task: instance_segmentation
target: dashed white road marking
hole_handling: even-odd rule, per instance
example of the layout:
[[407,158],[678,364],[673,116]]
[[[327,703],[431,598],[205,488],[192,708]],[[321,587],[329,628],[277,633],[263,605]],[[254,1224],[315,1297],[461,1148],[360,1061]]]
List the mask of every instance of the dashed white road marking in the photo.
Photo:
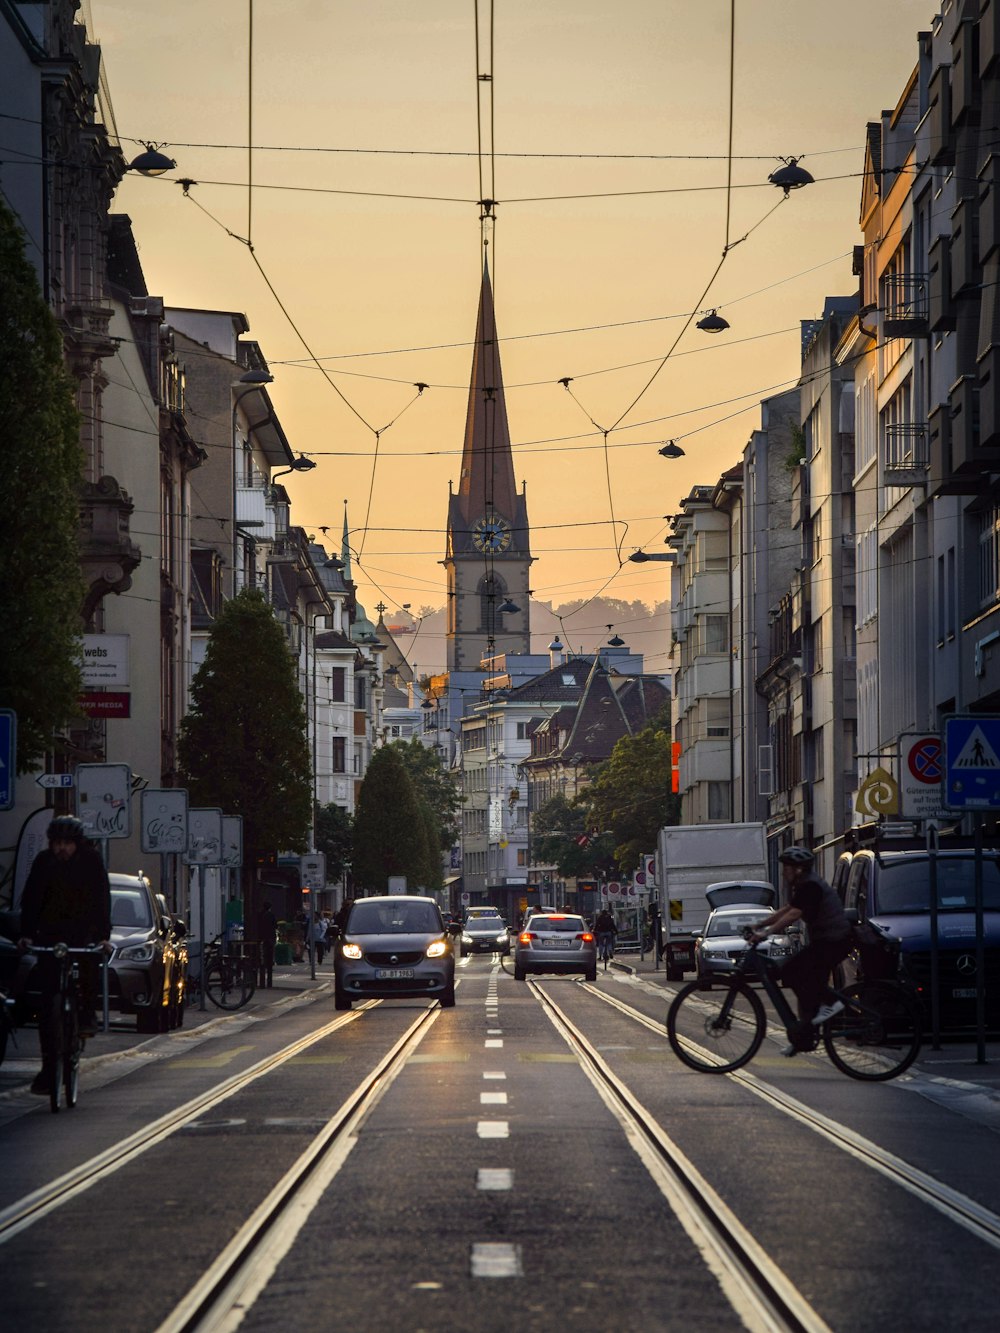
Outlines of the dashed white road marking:
[[480,1094],[480,1103],[483,1105],[506,1105],[508,1101],[508,1095],[504,1092],[484,1092]]
[[502,1035],[502,1029],[496,1028],[487,1029],[487,1036],[497,1036]]
[[509,1122],[505,1120],[484,1120],[477,1123],[477,1136],[484,1139],[509,1138]]
[[473,1277],[492,1278],[506,1278],[523,1276],[523,1267],[521,1253],[521,1247],[513,1244],[492,1242],[473,1244],[471,1256],[471,1273]]
[[513,1170],[506,1168],[480,1168],[477,1173],[477,1189],[481,1191],[510,1191],[513,1187]]
[[504,1043],[502,1038],[490,1037],[485,1040],[484,1045],[485,1048],[495,1049],[503,1047]]
[[507,1076],[505,1072],[501,1071],[485,1071],[482,1076],[484,1080],[506,1080]]

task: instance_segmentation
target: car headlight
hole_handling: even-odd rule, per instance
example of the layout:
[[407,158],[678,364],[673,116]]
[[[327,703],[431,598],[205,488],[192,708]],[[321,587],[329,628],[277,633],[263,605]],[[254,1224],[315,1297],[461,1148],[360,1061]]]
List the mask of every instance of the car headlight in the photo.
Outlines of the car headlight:
[[466,933],[462,933],[461,940],[464,945],[470,945],[474,942],[472,937]]
[[119,950],[118,956],[121,960],[137,962],[151,962],[155,955],[155,946],[149,942],[144,944],[126,947]]
[[343,956],[350,959],[359,960],[363,956],[361,947],[358,944],[350,942],[345,942],[342,947]]
[[509,937],[507,931],[502,931],[497,935],[496,939],[497,943],[504,943],[508,942]]
[[448,950],[448,946],[446,940],[434,940],[428,947],[426,951],[427,958],[435,958],[440,957],[446,954]]

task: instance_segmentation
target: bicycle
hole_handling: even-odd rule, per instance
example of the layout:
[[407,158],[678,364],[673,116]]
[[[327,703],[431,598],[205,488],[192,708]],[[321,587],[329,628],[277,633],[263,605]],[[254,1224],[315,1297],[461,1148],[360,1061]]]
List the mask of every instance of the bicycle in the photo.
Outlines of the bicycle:
[[53,946],[32,945],[31,954],[51,954],[58,965],[57,986],[39,1015],[39,1023],[44,1063],[52,1069],[49,1093],[51,1111],[56,1114],[60,1108],[60,1096],[64,1095],[67,1109],[73,1109],[77,1104],[79,1088],[79,1064],[84,1042],[79,1030],[79,964],[73,961],[72,955],[104,954],[103,946],[73,948],[61,943]]
[[609,961],[613,959],[614,955],[614,934],[611,932],[601,932],[598,938],[599,942],[599,955],[603,962],[606,973]]
[[[217,1007],[229,1011],[237,1010],[250,1001],[256,991],[257,964],[249,960],[235,959],[222,953],[221,938],[217,937],[206,947],[206,995]],[[201,975],[200,956],[196,945],[190,951],[186,1004],[201,994]]]
[[[700,1072],[727,1073],[746,1065],[758,1051],[766,1033],[767,1017],[760,997],[747,983],[758,979],[791,1038],[799,1023],[778,983],[781,968],[759,952],[759,945],[749,945],[728,977],[718,979],[719,990],[707,989],[702,981],[691,981],[677,993],[667,1014],[667,1034],[672,1050],[685,1065]],[[865,1081],[884,1081],[898,1076],[910,1066],[920,1050],[922,1018],[917,1000],[906,986],[894,980],[862,981],[841,990],[827,987],[823,1002],[839,1001],[844,1008],[816,1028],[814,1050],[821,1037],[825,1050],[835,1067],[850,1077]],[[706,1050],[683,1038],[680,1031],[682,1015],[689,1027],[696,1026],[707,1045]]]

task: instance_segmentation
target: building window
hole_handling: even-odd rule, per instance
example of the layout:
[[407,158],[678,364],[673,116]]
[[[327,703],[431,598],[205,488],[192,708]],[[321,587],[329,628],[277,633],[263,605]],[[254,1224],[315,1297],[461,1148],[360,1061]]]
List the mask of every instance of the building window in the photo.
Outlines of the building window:
[[331,771],[338,774],[345,772],[346,754],[346,739],[343,737],[333,737],[331,740]]
[[345,702],[346,694],[346,667],[332,667],[330,675],[330,699],[332,703],[340,703]]
[[730,818],[729,784],[725,782],[709,781],[707,785],[708,793],[708,822],[724,822]]
[[979,607],[986,607],[1000,600],[1000,506],[994,505],[980,514],[979,551]]

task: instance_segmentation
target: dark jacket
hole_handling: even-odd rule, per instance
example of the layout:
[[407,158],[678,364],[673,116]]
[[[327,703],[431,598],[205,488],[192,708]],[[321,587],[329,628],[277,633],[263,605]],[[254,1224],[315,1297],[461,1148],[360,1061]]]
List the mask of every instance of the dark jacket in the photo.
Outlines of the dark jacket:
[[264,943],[275,944],[277,932],[277,921],[272,908],[261,908],[257,915],[257,938]]
[[39,944],[50,945],[62,942],[74,947],[81,947],[109,939],[111,932],[111,896],[107,871],[95,847],[84,841],[67,861],[61,861],[49,850],[40,851],[33,862],[23,891],[21,903],[21,935]]
[[596,933],[617,933],[617,927],[613,915],[608,910],[602,910],[595,922],[594,929]]

